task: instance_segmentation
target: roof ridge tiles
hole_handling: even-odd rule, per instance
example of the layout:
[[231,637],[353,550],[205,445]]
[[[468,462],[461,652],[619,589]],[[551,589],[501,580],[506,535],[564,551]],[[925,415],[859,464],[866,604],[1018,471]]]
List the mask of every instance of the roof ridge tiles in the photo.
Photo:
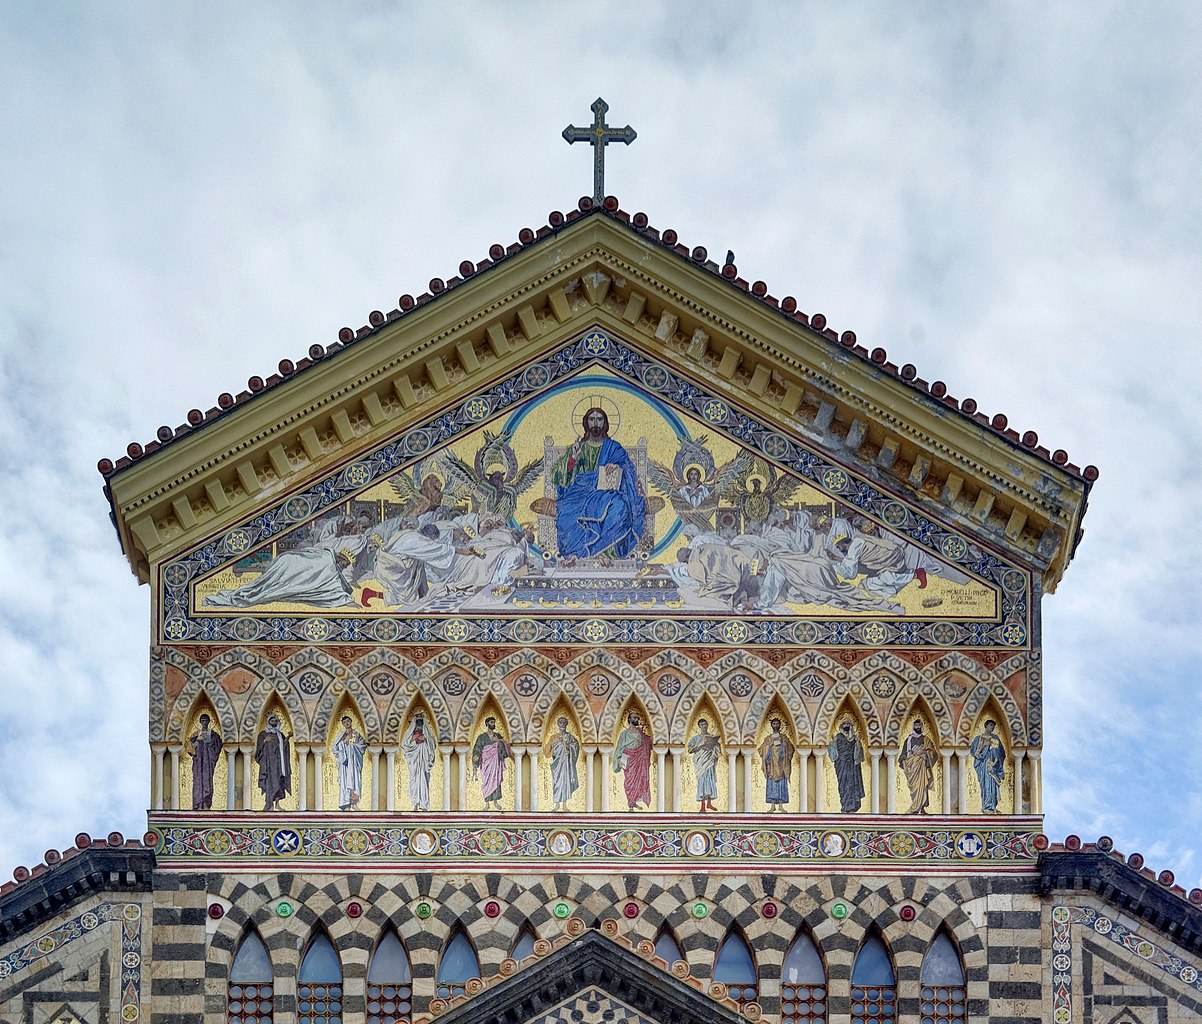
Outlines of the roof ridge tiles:
[[1045,853],[1094,853],[1101,854],[1135,872],[1148,881],[1154,882],[1167,891],[1196,907],[1202,907],[1202,888],[1195,887],[1187,891],[1176,883],[1175,873],[1167,868],[1155,873],[1146,867],[1144,855],[1135,851],[1127,856],[1115,849],[1111,837],[1103,835],[1093,843],[1085,843],[1076,834],[1069,834],[1062,843],[1049,843]]
[[580,197],[576,208],[565,214],[554,210],[537,230],[525,227],[518,232],[518,240],[506,246],[496,242],[488,249],[488,258],[475,265],[467,259],[459,264],[459,276],[448,279],[432,278],[428,291],[415,298],[403,293],[396,308],[386,315],[375,309],[368,317],[369,323],[355,329],[344,327],[337,332],[338,341],[327,348],[314,344],[310,349],[310,357],[296,361],[280,360],[280,376],[250,377],[249,390],[234,396],[227,392],[219,396],[218,406],[192,423],[196,409],[189,413],[190,427],[159,427],[156,440],[144,445],[131,441],[124,455],[115,460],[102,457],[96,468],[106,480],[139,459],[187,435],[269,390],[334,352],[359,341],[490,268],[536,244],[583,217],[600,214],[615,221],[757,299],[767,307],[812,330],[914,390],[927,395],[1006,440],[1092,484],[1100,474],[1092,464],[1080,469],[1061,448],[1050,455],[1032,429],[1021,434],[1008,427],[1008,418],[1001,412],[988,417],[978,413],[975,399],[955,400],[941,380],[928,384],[908,362],[898,369],[882,347],[870,351],[859,345],[853,331],[838,333],[828,326],[824,313],[804,314],[793,295],[777,301],[762,279],[749,284],[732,261],[721,266],[709,259],[704,245],[690,249],[679,241],[675,229],[657,230],[642,211],[631,215],[622,209],[616,196],[609,195],[599,205],[589,196]]

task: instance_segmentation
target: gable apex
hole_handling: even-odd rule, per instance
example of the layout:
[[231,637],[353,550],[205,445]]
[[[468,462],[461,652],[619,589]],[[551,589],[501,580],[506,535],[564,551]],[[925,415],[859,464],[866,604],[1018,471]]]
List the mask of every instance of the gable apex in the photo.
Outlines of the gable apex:
[[763,282],[746,283],[731,263],[719,268],[701,247],[688,251],[671,231],[657,232],[640,213],[632,218],[609,202],[552,218],[540,231],[524,229],[516,246],[493,245],[487,261],[461,264],[458,278],[432,281],[428,294],[403,297],[392,313],[374,312],[359,330],[344,328],[329,349],[314,345],[307,360],[281,362],[279,375],[252,379],[240,395],[225,394],[208,414],[193,409],[185,426],[159,429],[159,440],[131,446],[125,459],[100,462],[122,545],[140,579],[148,579],[150,565],[187,538],[228,524],[293,480],[310,478],[353,450],[366,450],[403,422],[467,393],[594,323],[662,348],[663,353],[759,405],[802,435],[831,445],[876,473],[899,478],[938,505],[957,506],[966,527],[989,526],[1032,554],[1051,590],[1072,554],[1094,469],[1081,470],[1007,428],[1003,417],[988,421],[968,402],[962,409],[941,384],[926,385],[909,365],[899,369],[879,350],[865,351],[850,331],[837,336],[821,316],[801,313],[793,299],[772,298]]

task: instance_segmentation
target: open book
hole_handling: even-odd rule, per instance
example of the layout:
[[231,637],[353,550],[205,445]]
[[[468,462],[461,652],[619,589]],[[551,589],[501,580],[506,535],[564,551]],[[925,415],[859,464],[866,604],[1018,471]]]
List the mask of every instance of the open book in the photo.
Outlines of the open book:
[[597,487],[599,491],[616,491],[620,489],[622,480],[622,466],[607,463],[598,468]]

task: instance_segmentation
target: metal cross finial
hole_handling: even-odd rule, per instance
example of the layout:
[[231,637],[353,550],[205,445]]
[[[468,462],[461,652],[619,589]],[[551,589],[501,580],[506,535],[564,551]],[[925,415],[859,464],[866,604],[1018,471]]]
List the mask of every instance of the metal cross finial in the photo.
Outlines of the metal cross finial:
[[622,142],[628,145],[636,139],[637,134],[631,126],[615,129],[605,124],[604,117],[609,108],[603,99],[599,98],[590,106],[595,115],[592,127],[582,128],[569,125],[562,133],[563,137],[569,144],[579,141],[588,141],[593,148],[594,166],[594,203],[601,203],[605,197],[604,180],[604,157],[605,147],[611,142]]

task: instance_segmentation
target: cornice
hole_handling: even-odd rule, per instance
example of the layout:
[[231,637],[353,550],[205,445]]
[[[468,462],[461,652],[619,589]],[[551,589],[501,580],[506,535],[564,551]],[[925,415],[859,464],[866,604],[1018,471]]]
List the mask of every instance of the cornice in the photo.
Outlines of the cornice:
[[345,327],[329,350],[314,345],[302,364],[281,363],[281,376],[251,380],[248,393],[227,395],[206,415],[194,409],[185,428],[160,428],[160,439],[118,464],[102,462],[118,533],[135,573],[145,582],[157,561],[245,517],[265,502],[382,443],[406,422],[431,414],[595,324],[614,330],[831,452],[855,471],[910,498],[930,513],[1006,549],[1043,576],[1044,590],[1054,589],[1078,537],[1090,480],[1021,443],[926,391],[926,384],[856,345],[785,311],[775,299],[723,274],[608,216],[587,215],[500,254],[483,273],[477,267],[461,282],[430,282],[435,295],[402,302],[392,314],[373,312],[359,332]]

